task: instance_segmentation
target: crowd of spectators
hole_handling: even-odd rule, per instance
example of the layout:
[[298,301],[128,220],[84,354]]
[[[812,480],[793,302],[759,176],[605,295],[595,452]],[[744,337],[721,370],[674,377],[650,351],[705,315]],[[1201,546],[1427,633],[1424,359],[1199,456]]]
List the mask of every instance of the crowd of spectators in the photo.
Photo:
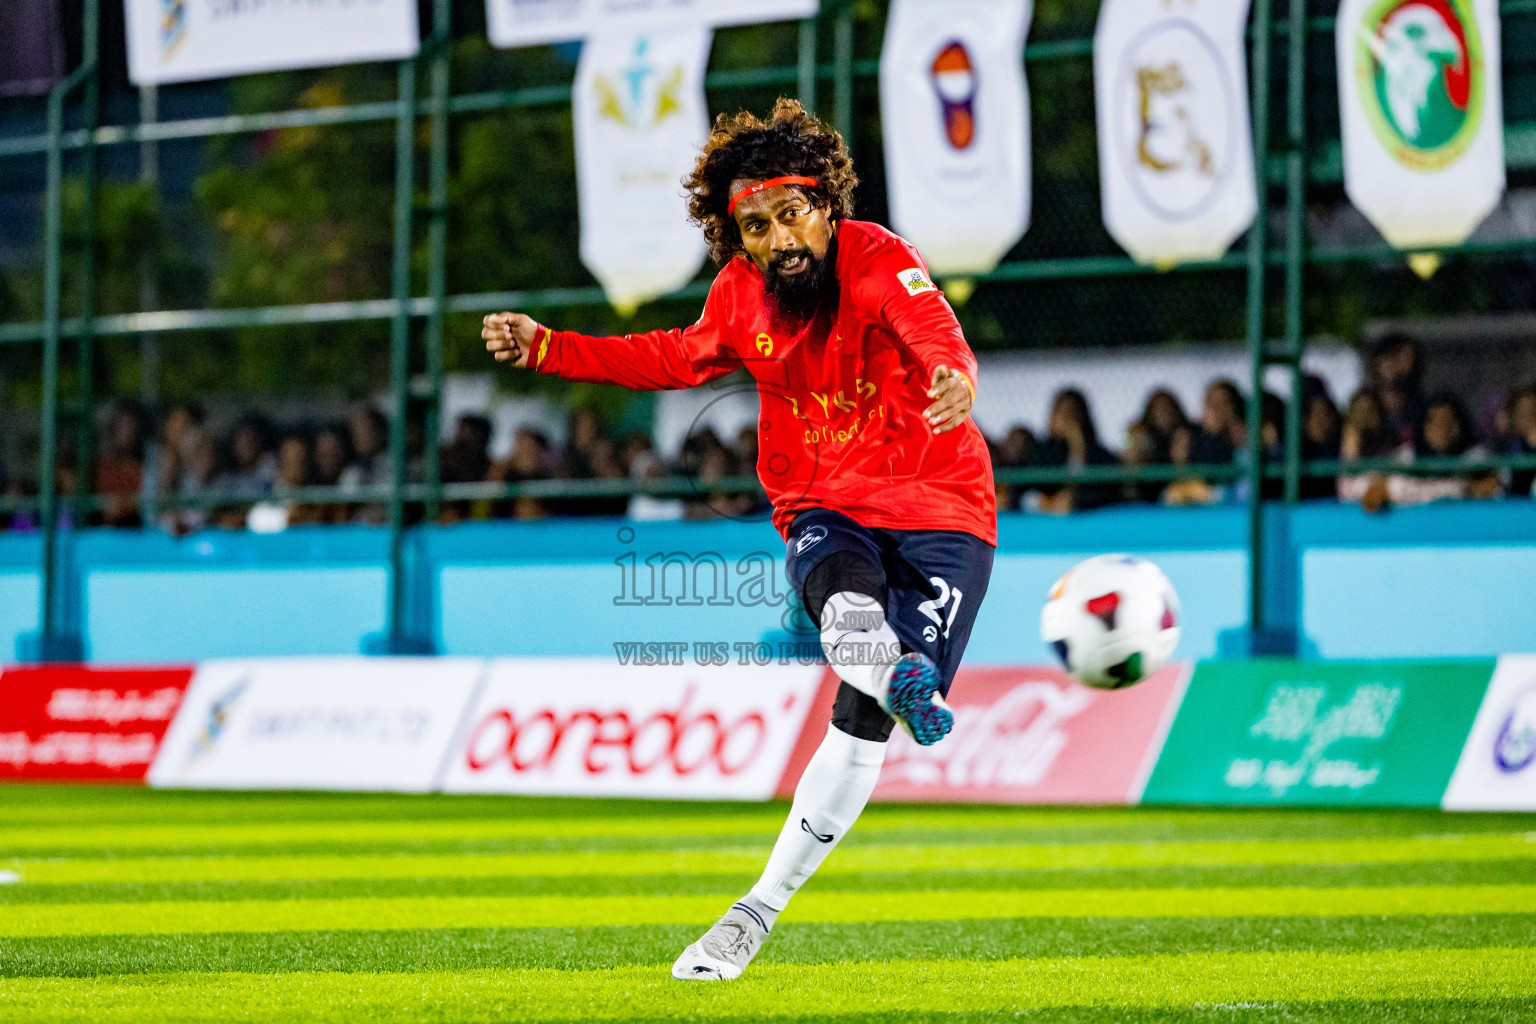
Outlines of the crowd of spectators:
[[[1511,390],[1494,418],[1493,429],[1481,437],[1466,402],[1450,391],[1424,392],[1422,346],[1413,337],[1394,333],[1372,346],[1366,382],[1340,410],[1325,380],[1304,376],[1300,396],[1300,454],[1303,462],[1339,460],[1340,473],[1302,473],[1299,497],[1357,503],[1372,511],[1453,498],[1533,497],[1536,471],[1519,469],[1500,473],[1473,467],[1490,455],[1536,456],[1536,382]],[[1103,466],[1168,467],[1167,480],[1126,483],[1090,482],[1049,486],[1000,485],[999,507],[1060,513],[1128,502],[1158,502],[1169,505],[1211,504],[1247,498],[1243,471],[1248,464],[1248,398],[1234,381],[1220,378],[1207,386],[1198,418],[1191,418],[1171,390],[1154,389],[1117,453],[1100,443],[1086,396],[1071,388],[1056,394],[1043,438],[1020,424],[992,445],[995,468],[1024,469]],[[1261,444],[1268,464],[1284,462],[1285,400],[1266,392],[1260,396]],[[1284,483],[1273,477],[1263,484],[1266,497],[1279,497]],[[1352,473],[1349,465],[1369,460],[1379,463]]]
[[[357,405],[344,420],[279,429],[260,415],[247,414],[217,434],[197,404],[173,405],[154,425],[141,408],[125,403],[114,407],[94,460],[92,490],[100,498],[88,522],[116,527],[154,526],[179,536],[209,527],[274,531],[293,525],[385,522],[384,490],[394,481],[387,418],[373,405]],[[1536,470],[1488,471],[1454,465],[1492,454],[1536,455],[1536,383],[1514,389],[1498,413],[1493,431],[1481,439],[1466,404],[1452,393],[1424,394],[1422,350],[1410,336],[1391,335],[1369,354],[1368,382],[1340,409],[1324,380],[1306,376],[1301,391],[1301,455],[1304,460],[1341,460],[1341,472],[1303,475],[1301,497],[1356,502],[1371,510],[1451,498],[1531,497]],[[520,427],[505,459],[491,456],[492,424],[484,415],[463,415],[438,455],[444,484],[596,481],[582,496],[455,497],[441,504],[438,521],[597,515],[653,520],[754,516],[767,510],[758,490],[720,485],[727,478],[755,475],[757,435],[749,426],[727,441],[707,427],[688,436],[676,461],[665,461],[642,431],[615,436],[590,407],[570,412],[562,446],[534,427]],[[1210,504],[1246,498],[1248,398],[1236,383],[1222,378],[1209,384],[1195,418],[1169,389],[1154,389],[1117,451],[1102,443],[1087,396],[1072,388],[1056,394],[1043,433],[1020,424],[988,442],[998,468],[1070,471],[1087,467],[1168,467],[1156,480],[1007,483],[998,486],[999,507],[1059,514],[1123,503]],[[1284,461],[1285,401],[1267,392],[1259,397],[1262,443],[1269,461]],[[681,494],[603,493],[603,485],[667,477],[691,478]],[[410,419],[406,430],[407,482],[426,480],[426,450],[421,421]],[[61,450],[56,472],[60,494],[74,496],[79,484],[74,452]],[[0,512],[0,529],[36,530],[35,512]],[[0,494],[22,498],[29,492],[0,465]],[[1433,472],[1407,472],[1416,459],[1440,458]],[[1386,460],[1386,468],[1349,472],[1359,460]],[[426,506],[412,500],[408,513],[419,522]],[[1281,480],[1267,479],[1265,494],[1279,496]],[[305,488],[336,488],[324,501]]]

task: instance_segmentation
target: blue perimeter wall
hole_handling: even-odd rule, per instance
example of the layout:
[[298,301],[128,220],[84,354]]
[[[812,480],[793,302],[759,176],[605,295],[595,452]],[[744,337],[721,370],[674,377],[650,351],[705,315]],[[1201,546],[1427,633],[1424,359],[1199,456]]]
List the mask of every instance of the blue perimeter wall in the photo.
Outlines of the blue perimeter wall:
[[[613,656],[616,641],[735,642],[784,638],[783,543],[768,523],[642,523],[598,520],[478,523],[414,531],[409,537],[408,609],[412,632],[429,635],[444,654]],[[210,532],[179,540],[153,533],[94,530],[63,538],[62,615],[80,627],[90,660],[102,663],[188,662],[217,657],[355,654],[385,625],[389,534],[373,527],[301,528],[270,536]],[[1318,656],[1330,658],[1467,657],[1536,649],[1536,504],[1527,501],[1435,505],[1368,517],[1357,508],[1330,504],[1269,511],[1270,604],[1283,622],[1299,625]],[[1049,658],[1038,638],[1038,611],[1051,583],[1077,560],[1106,551],[1130,551],[1158,561],[1177,588],[1184,606],[1183,659],[1212,657],[1220,631],[1244,625],[1247,598],[1246,512],[1240,506],[1196,509],[1119,508],[1061,518],[1015,514],[1002,517],[996,566],[966,658],[969,664],[1040,662]],[[15,652],[17,637],[38,628],[37,538],[0,535],[0,659]],[[685,553],[697,578],[696,604],[680,605],[681,558],[666,567],[654,601],[650,557]]]

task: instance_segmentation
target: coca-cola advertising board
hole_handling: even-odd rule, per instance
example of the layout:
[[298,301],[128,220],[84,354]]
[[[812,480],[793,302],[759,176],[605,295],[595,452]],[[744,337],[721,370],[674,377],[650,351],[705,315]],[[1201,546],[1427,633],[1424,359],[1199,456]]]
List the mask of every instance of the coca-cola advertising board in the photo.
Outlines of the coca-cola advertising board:
[[450,755],[442,789],[447,792],[611,796],[698,799],[765,799],[774,795],[816,695],[825,669],[818,665],[619,665],[610,659],[506,659],[495,661]]
[[176,713],[192,675],[191,667],[112,669],[68,665],[5,669],[0,675],[0,778],[24,779],[141,781],[157,753],[161,740]]
[[471,658],[411,658],[319,657],[208,661],[200,664],[185,700],[147,777],[157,787],[262,789],[266,788],[424,792],[434,789],[443,759],[487,663]]
[[1135,687],[1114,691],[1090,690],[1059,670],[1041,667],[985,667],[960,670],[948,696],[955,715],[954,731],[943,742],[921,748],[900,729],[893,734],[874,799],[889,801],[934,801],[1051,804],[1137,804],[1187,685],[1189,666],[1173,664]]

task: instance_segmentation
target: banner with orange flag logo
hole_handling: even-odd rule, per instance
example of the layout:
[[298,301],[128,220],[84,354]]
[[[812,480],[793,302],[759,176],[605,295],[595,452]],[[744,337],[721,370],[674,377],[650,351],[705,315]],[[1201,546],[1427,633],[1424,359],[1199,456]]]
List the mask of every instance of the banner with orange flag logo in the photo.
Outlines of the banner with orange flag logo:
[[1030,215],[1029,105],[1023,65],[1023,49],[1032,13],[1032,0],[892,0],[880,66],[881,109],[891,226],[920,250],[933,273],[943,278],[989,272],[1027,231]]

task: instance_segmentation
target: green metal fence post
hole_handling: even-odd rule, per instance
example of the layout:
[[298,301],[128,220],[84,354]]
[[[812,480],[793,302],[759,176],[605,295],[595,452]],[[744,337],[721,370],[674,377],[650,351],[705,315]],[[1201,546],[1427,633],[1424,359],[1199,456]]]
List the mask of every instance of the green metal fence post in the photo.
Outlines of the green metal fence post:
[[1304,282],[1306,215],[1306,81],[1308,36],[1306,0],[1290,0],[1288,32],[1286,195],[1286,216],[1284,357],[1292,365],[1290,396],[1287,406],[1284,428],[1285,469],[1284,493],[1287,504],[1295,504],[1300,496],[1302,397],[1302,358],[1304,354],[1303,292]]
[[390,562],[389,566],[387,620],[384,636],[370,639],[367,648],[375,654],[431,653],[431,643],[411,634],[408,621],[410,582],[406,553],[405,496],[408,486],[407,419],[410,395],[410,337],[411,257],[414,187],[414,134],[416,107],[416,63],[413,58],[399,63],[398,77],[392,290],[394,306],[391,322],[390,372],[393,413],[390,422],[391,486],[389,496]]
[[1247,242],[1247,344],[1251,365],[1251,395],[1247,410],[1247,483],[1249,490],[1249,558],[1250,564],[1248,629],[1250,646],[1258,643],[1267,630],[1264,581],[1265,532],[1263,490],[1262,400],[1266,359],[1266,284],[1269,204],[1267,187],[1269,144],[1270,62],[1272,34],[1271,0],[1255,0],[1252,54],[1252,112],[1257,200],[1257,209]]
[[798,56],[798,78],[797,89],[799,98],[806,109],[815,113],[817,103],[818,53],[817,38],[818,20],[815,16],[801,20],[799,25]]
[[854,85],[853,76],[854,34],[854,17],[853,4],[846,0],[840,6],[835,17],[834,34],[834,126],[847,142],[851,151],[853,147],[853,105]]
[[62,212],[64,109],[68,94],[96,73],[98,38],[98,0],[86,0],[82,14],[84,24],[82,62],[76,70],[52,87],[47,100],[47,145],[45,166],[44,257],[44,314],[41,422],[40,426],[39,511],[41,534],[39,632],[19,638],[16,655],[23,661],[82,661],[85,652],[80,637],[67,632],[61,612],[58,547],[58,511],[56,467],[58,446],[59,360],[63,328],[61,311],[63,225]]
[[97,148],[94,143],[94,132],[99,116],[99,75],[95,70],[98,42],[95,18],[89,18],[83,28],[90,37],[85,42],[85,48],[91,55],[92,71],[83,83],[82,126],[90,140],[81,150],[82,212],[79,260],[80,290],[80,332],[77,340],[78,382],[78,403],[76,423],[77,481],[73,502],[72,519],[76,526],[83,525],[89,512],[94,476],[95,421],[94,412],[94,305],[96,286],[95,246],[97,177]]
[[428,496],[425,508],[425,522],[435,522],[440,512],[442,481],[439,439],[444,367],[444,329],[446,282],[447,212],[449,165],[449,114],[452,0],[434,0],[431,65],[431,114],[429,176],[428,279],[429,310],[425,327],[425,359],[428,388],[424,433],[426,441],[425,462]]

